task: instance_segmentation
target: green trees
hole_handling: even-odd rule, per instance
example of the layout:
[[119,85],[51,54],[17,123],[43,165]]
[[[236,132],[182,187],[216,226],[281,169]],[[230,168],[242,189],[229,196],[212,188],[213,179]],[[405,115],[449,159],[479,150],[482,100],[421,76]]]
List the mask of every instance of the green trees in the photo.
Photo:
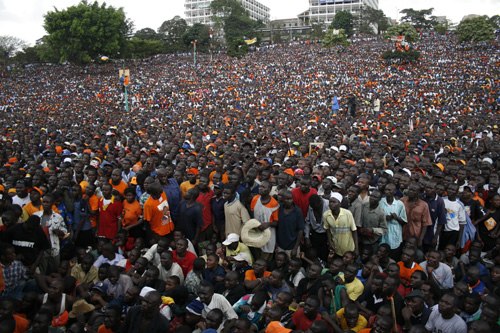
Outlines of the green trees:
[[416,29],[428,29],[433,27],[437,23],[435,18],[432,14],[434,9],[432,8],[420,10],[415,10],[412,8],[407,8],[409,9],[404,9],[399,12],[405,15],[401,19],[402,22],[410,23]]
[[339,45],[340,46],[348,46],[349,44],[347,37],[343,29],[338,30],[331,27],[330,26],[328,30],[325,34],[322,41],[322,45],[325,47],[331,47]]
[[345,33],[348,37],[352,36],[353,32],[353,17],[352,13],[345,11],[340,11],[336,13],[334,18],[331,24],[331,28],[339,30],[339,29],[343,29]]
[[402,24],[392,26],[388,28],[386,32],[385,37],[388,38],[400,36],[405,36],[405,40],[410,43],[414,42],[418,39],[419,35],[415,28],[409,23],[400,23]]
[[372,8],[368,6],[364,6],[361,11],[360,19],[359,24],[359,32],[367,34],[373,34],[375,29],[375,33],[379,34],[382,32],[387,30],[389,26],[388,19],[382,10],[377,10]]
[[244,38],[253,38],[257,36],[256,30],[262,26],[262,22],[256,22],[251,19],[248,14],[239,2],[235,0],[214,0],[210,5],[213,15],[213,19],[216,23],[216,28],[221,28],[223,29],[228,52],[229,55],[234,56],[240,56],[246,53],[247,48],[244,42]]
[[192,42],[196,40],[197,51],[204,52],[208,51],[210,44],[210,31],[208,26],[198,23],[196,23],[187,30],[182,37],[185,49],[190,49]]
[[116,9],[103,3],[101,6],[95,1],[92,5],[83,0],[78,5],[69,7],[67,9],[60,11],[56,9],[45,14],[44,27],[48,34],[46,37],[46,43],[54,52],[57,55],[60,62],[67,61],[79,63],[87,63],[101,54],[107,55],[111,57],[115,57],[123,50],[125,43],[125,38],[130,31],[131,25],[126,19],[123,9]]
[[165,49],[167,53],[181,51],[185,50],[185,45],[183,39],[183,35],[187,32],[188,28],[187,22],[179,16],[176,16],[171,19],[163,22],[161,26],[158,29],[158,34],[165,44]]
[[491,19],[486,16],[481,16],[479,17],[469,18],[461,21],[457,28],[457,35],[460,42],[478,42],[489,41],[494,39],[494,27],[491,23]]

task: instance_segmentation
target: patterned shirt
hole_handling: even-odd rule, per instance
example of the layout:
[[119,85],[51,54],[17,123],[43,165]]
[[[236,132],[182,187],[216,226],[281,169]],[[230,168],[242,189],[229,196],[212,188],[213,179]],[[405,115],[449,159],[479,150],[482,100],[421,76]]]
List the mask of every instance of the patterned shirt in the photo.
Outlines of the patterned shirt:
[[15,288],[19,282],[27,278],[26,273],[27,271],[24,265],[20,261],[14,260],[10,265],[6,266],[0,263],[0,266],[3,273],[3,277],[5,285],[5,293]]

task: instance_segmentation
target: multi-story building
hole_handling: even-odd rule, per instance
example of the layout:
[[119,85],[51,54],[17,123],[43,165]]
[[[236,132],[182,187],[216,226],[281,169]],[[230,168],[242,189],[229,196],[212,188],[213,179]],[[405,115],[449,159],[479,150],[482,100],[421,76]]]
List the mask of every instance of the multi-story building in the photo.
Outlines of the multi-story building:
[[[214,23],[212,19],[212,13],[210,7],[212,0],[185,0],[185,14],[187,25],[192,25],[196,23],[200,23],[212,26]],[[251,19],[256,21],[260,20],[265,24],[269,23],[270,15],[270,8],[255,0],[238,0],[242,6],[248,13]]]
[[333,20],[337,12],[342,11],[347,11],[352,13],[355,17],[360,15],[361,9],[366,6],[378,9],[378,0],[309,0],[309,10],[301,14],[301,16],[307,16],[310,24],[320,24],[327,27]]

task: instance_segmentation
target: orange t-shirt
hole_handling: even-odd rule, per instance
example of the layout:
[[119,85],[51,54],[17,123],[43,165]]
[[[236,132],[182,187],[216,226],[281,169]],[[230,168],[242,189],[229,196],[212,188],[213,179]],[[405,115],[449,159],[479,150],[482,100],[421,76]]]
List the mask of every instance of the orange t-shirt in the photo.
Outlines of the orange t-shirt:
[[401,281],[404,286],[408,286],[410,283],[411,276],[415,271],[419,270],[423,271],[422,267],[417,263],[415,262],[413,263],[411,268],[407,268],[405,267],[403,262],[401,261],[397,263],[400,268],[400,277]]
[[107,327],[103,324],[101,324],[98,329],[97,333],[115,333],[112,329],[106,328]]
[[[95,194],[91,196],[88,201],[90,209],[90,211],[98,211],[99,209],[99,198]],[[90,221],[93,228],[95,228],[97,225],[97,216],[95,215],[90,217]]]
[[[276,209],[279,205],[276,199],[272,197],[271,196],[271,201],[264,205],[263,206],[268,208],[271,209],[275,209],[271,214],[270,221],[260,221],[261,223],[268,222],[273,222],[278,221],[278,213],[279,209]],[[251,211],[253,212],[258,201],[258,199],[262,196],[258,195],[255,195],[252,199],[250,207]]]
[[30,321],[22,316],[17,314],[13,314],[14,319],[16,323],[14,333],[24,333],[28,331],[30,325]]
[[[229,181],[229,177],[226,171],[222,175],[221,180],[223,184],[227,184]],[[209,178],[210,182],[213,182],[213,177],[216,172],[215,170],[210,173]]]
[[126,184],[122,179],[118,185],[113,185],[112,181],[110,180],[109,179],[109,184],[111,185],[113,189],[119,192],[122,197],[124,194],[125,189],[128,188],[127,182]]
[[174,227],[170,214],[168,203],[165,193],[163,192],[158,200],[155,199],[151,196],[147,199],[144,205],[144,220],[149,223],[152,231],[161,236],[165,236],[173,231]]
[[[248,269],[245,273],[245,277],[244,280],[253,281],[257,280],[257,278],[253,269],[249,270]],[[269,271],[265,271],[263,275],[263,277],[269,277],[271,274],[271,272]]]
[[123,203],[123,213],[122,226],[125,227],[134,225],[138,223],[138,219],[142,214],[142,209],[139,202],[135,200],[131,203],[125,200]]

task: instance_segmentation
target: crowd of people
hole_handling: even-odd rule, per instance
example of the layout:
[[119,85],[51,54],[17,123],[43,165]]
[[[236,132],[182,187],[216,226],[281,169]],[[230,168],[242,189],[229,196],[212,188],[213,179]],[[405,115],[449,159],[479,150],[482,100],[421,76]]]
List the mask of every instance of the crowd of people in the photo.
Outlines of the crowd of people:
[[[488,333],[500,330],[500,204],[499,59],[498,44],[462,46],[451,36],[428,35],[414,45],[422,54],[417,64],[386,63],[379,56],[392,45],[379,39],[360,39],[347,48],[324,49],[318,44],[294,43],[258,49],[239,60],[220,54],[212,58],[200,56],[196,67],[188,55],[163,55],[144,60],[78,66],[37,64],[10,73],[0,80],[1,135],[0,172],[0,333],[54,333],[223,332]],[[117,70],[124,65],[130,69],[127,110]]]

